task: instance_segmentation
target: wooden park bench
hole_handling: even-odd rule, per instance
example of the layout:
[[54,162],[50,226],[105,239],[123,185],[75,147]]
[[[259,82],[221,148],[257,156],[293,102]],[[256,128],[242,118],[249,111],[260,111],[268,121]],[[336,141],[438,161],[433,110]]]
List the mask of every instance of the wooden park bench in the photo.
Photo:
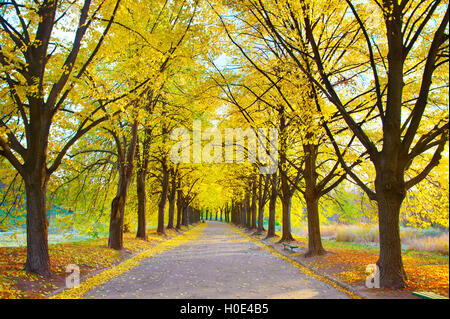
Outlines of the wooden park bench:
[[297,248],[298,248],[298,246],[289,244],[290,243],[283,243],[284,249],[290,248],[291,250],[292,251]]
[[425,299],[447,299],[449,298],[430,292],[414,291],[416,292],[412,292],[412,295]]

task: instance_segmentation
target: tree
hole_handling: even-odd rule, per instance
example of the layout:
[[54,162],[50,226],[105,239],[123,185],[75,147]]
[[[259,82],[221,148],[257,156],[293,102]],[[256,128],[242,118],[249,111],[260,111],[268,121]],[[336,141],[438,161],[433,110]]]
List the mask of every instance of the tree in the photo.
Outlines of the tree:
[[264,219],[264,208],[266,203],[267,203],[269,191],[270,181],[270,176],[265,176],[261,175],[259,175],[258,197],[258,221],[257,234],[262,234],[263,230],[264,232],[264,227],[263,223]]
[[175,207],[176,197],[176,193],[178,181],[178,167],[174,168],[172,167],[170,170],[171,181],[170,184],[170,190],[168,195],[169,205],[169,218],[168,222],[167,229],[171,229],[174,228]]
[[[65,24],[71,26],[68,21],[74,14],[65,14],[71,10],[71,4],[67,2],[53,1],[34,2],[29,6],[21,6],[15,0],[2,4],[0,17],[1,31],[0,63],[2,67],[2,85],[7,86],[10,99],[2,107],[0,146],[0,155],[6,158],[24,180],[26,192],[27,218],[27,256],[25,270],[43,275],[50,275],[50,261],[48,253],[48,224],[46,214],[46,192],[49,179],[58,168],[70,147],[92,128],[107,119],[109,115],[101,112],[106,103],[99,103],[99,106],[85,105],[84,111],[72,111],[65,106],[76,101],[70,101],[69,96],[85,73],[98,52],[109,30],[121,1],[84,1],[78,12],[78,23],[73,32],[74,40],[68,41],[70,48],[62,50],[64,40],[58,34]],[[56,149],[49,149],[49,141],[52,127],[59,118],[64,118],[67,113],[81,116],[75,117],[76,127]],[[99,16],[104,16],[107,22],[99,36],[94,42],[86,41],[87,30],[100,28],[104,24],[96,21]],[[89,42],[90,53],[80,49]],[[14,120],[19,120],[20,125],[11,127]]]
[[131,183],[134,169],[134,162],[137,139],[137,132],[138,122],[136,118],[131,126],[131,132],[127,132],[122,128],[122,135],[117,134],[114,130],[109,130],[114,139],[117,150],[117,166],[119,177],[116,195],[112,201],[111,206],[110,226],[109,231],[108,247],[118,250],[123,249],[123,238],[124,224],[125,208],[128,190],[130,183]]
[[275,231],[275,226],[276,202],[278,195],[278,180],[277,175],[275,172],[270,178],[271,185],[271,189],[269,201],[269,209],[268,226],[267,237],[265,238],[270,238],[276,236]]

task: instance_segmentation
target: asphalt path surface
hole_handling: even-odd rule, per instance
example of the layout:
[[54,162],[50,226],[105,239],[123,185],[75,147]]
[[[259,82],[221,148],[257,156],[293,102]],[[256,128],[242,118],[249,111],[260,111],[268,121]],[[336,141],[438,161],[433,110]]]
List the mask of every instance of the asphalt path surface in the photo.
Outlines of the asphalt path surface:
[[218,222],[209,222],[207,226],[203,228],[200,236],[191,242],[185,243],[144,260],[136,267],[124,274],[96,287],[83,297],[88,298],[155,298],[162,299],[193,298],[197,299],[216,298],[232,299],[245,298],[253,299],[276,298],[331,298],[336,299],[349,298],[346,294],[315,278],[306,275],[293,265],[262,248],[253,241],[245,237],[227,224]]

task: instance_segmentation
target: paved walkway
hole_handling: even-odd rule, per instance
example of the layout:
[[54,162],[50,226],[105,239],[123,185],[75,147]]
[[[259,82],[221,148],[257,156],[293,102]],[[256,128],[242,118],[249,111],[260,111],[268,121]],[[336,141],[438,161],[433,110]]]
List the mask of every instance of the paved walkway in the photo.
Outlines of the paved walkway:
[[329,285],[314,278],[307,276],[291,264],[277,257],[260,247],[254,242],[244,237],[228,225],[220,222],[209,222],[207,226],[202,230],[202,234],[194,241],[163,252],[145,260],[139,265],[123,275],[95,288],[87,294],[85,298],[198,298],[222,298],[226,299],[245,298],[348,298],[348,296]]

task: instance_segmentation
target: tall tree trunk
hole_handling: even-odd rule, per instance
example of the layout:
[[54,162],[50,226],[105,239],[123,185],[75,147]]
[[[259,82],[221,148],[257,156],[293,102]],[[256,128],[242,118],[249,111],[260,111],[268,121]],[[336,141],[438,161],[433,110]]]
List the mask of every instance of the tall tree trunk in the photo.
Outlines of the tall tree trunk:
[[271,192],[269,202],[269,214],[268,227],[267,238],[273,237],[276,236],[275,231],[275,216],[276,210],[277,190],[277,175],[275,172],[272,177],[271,186]]
[[[291,193],[288,181],[286,176],[287,172],[280,169],[281,187],[281,191],[282,213],[282,237],[279,242],[292,241],[294,240],[291,233],[290,208],[291,210]],[[283,162],[280,167],[284,167]]]
[[385,171],[378,173],[375,182],[377,201],[378,207],[379,227],[380,254],[377,263],[380,273],[380,286],[384,288],[397,289],[406,287],[406,274],[403,268],[401,242],[399,226],[399,220],[400,208],[405,196],[405,192],[404,183],[399,175],[390,173]]
[[243,213],[242,202],[241,202],[237,204],[236,209],[236,214],[238,223],[241,227],[245,227],[245,215]]
[[194,222],[193,209],[190,205],[188,208],[188,224],[190,225]]
[[111,212],[109,234],[108,247],[118,250],[123,249],[123,227],[126,199],[129,186],[131,182],[134,166],[134,162],[137,139],[137,131],[138,123],[136,120],[132,127],[132,137],[127,148],[126,138],[123,147],[120,147],[120,142],[116,135],[115,137],[118,149],[119,157],[119,180],[117,193],[111,204]]
[[25,265],[25,270],[31,272],[39,274],[43,276],[47,276],[51,275],[50,262],[48,248],[48,222],[46,212],[46,188],[47,184],[46,177],[42,177],[37,174],[31,173],[29,177],[25,178],[26,202],[27,214],[26,218],[27,230],[27,257]]
[[261,235],[264,230],[264,209],[267,197],[268,185],[266,182],[264,186],[264,191],[263,188],[262,181],[264,176],[260,175],[259,179],[258,196],[258,217],[257,234]]
[[187,207],[185,206],[183,206],[181,210],[181,225],[186,226],[188,225],[187,220]]
[[122,172],[119,181],[118,190],[116,196],[113,200],[111,206],[111,213],[109,234],[108,247],[114,249],[119,250],[123,248],[124,217],[126,200],[128,187],[131,180],[131,176],[122,176],[126,173]]
[[250,229],[251,227],[251,222],[252,212],[250,198],[250,193],[248,193],[246,197],[245,203],[246,221],[246,228]]
[[282,199],[282,237],[279,242],[291,241],[295,240],[294,239],[291,233],[291,223],[290,219],[291,201],[291,197],[289,196],[284,196]]
[[171,195],[169,198],[169,211],[168,220],[167,229],[172,229],[174,228],[174,224],[175,206],[175,193],[173,197]]
[[403,267],[402,258],[402,253],[399,226],[399,212],[401,204],[401,201],[390,198],[386,198],[378,200],[379,212],[379,228],[380,250],[379,260],[377,262],[380,273],[380,285],[383,287],[393,289],[397,289],[406,287],[406,274]]
[[188,210],[189,196],[185,196],[187,197],[184,197],[184,204],[182,208],[182,225],[188,227],[189,222],[188,219]]
[[236,220],[236,224],[242,226],[243,224],[242,218],[242,214],[241,203],[237,203],[239,204],[236,204],[235,209]]
[[114,249],[119,250],[123,248],[123,224],[125,207],[126,197],[126,184],[127,182],[125,176],[122,176],[126,173],[120,171],[119,183],[117,193],[111,204],[111,212],[109,234],[108,247]]
[[187,227],[189,226],[189,206],[185,206],[183,210],[183,214],[182,219],[183,221],[183,225]]
[[394,6],[393,18],[386,21],[388,44],[388,74],[385,116],[383,126],[383,147],[381,152],[373,156],[376,171],[375,184],[376,196],[378,207],[380,246],[380,254],[377,263],[380,273],[380,286],[384,288],[397,289],[406,287],[406,276],[403,266],[401,252],[401,244],[399,228],[399,220],[400,208],[406,194],[406,190],[404,178],[406,164],[399,151],[403,149],[401,139],[403,98],[404,74],[403,65],[405,60],[403,43],[402,16],[400,6]]
[[136,178],[136,185],[138,204],[138,210],[137,215],[138,219],[137,223],[138,225],[137,229],[136,238],[139,238],[145,240],[147,239],[146,228],[146,203],[147,199],[146,188],[146,182],[147,172],[149,160],[149,149],[150,143],[151,131],[147,126],[144,130],[144,136],[142,146],[142,154],[140,153],[139,148],[139,140],[137,141],[136,150],[136,155],[138,167]]
[[169,212],[167,229],[171,229],[174,228],[174,223],[175,207],[176,193],[177,179],[176,172],[173,172],[172,177],[172,181],[169,196],[168,194],[169,204]]
[[287,134],[286,130],[287,126],[285,110],[282,105],[279,109],[280,123],[279,127],[280,127],[281,138],[280,139],[280,156],[279,167],[281,183],[281,189],[282,213],[282,237],[279,242],[281,242],[294,240],[291,233],[290,213],[292,192],[291,191],[288,179],[287,160]]
[[147,240],[146,227],[146,176],[148,161],[148,153],[146,152],[145,141],[144,141],[142,157],[139,151],[139,144],[137,144],[136,153],[138,161],[138,170],[136,176],[136,187],[138,203],[138,208],[137,215],[138,219],[137,222],[138,226],[137,229],[136,238]]
[[236,208],[234,207],[236,206],[235,202],[232,202],[231,207],[231,221],[233,224],[237,224]]
[[177,198],[177,218],[176,229],[180,229],[182,224],[182,213],[184,204],[184,200],[182,190],[180,189],[181,183],[180,185],[180,180],[178,180]]
[[162,189],[160,199],[158,206],[158,221],[157,232],[163,234],[164,232],[164,217],[165,207],[167,200],[168,191],[169,185],[169,171],[167,165],[166,159],[163,159],[162,166]]
[[246,227],[248,228],[249,223],[248,219],[249,221],[248,211],[249,211],[247,207],[247,200],[245,199],[243,203],[242,205],[241,203],[241,208],[242,214],[241,212],[242,225],[243,223],[242,227]]
[[26,214],[27,240],[27,258],[24,267],[26,271],[36,273],[46,277],[52,275],[48,248],[48,228],[46,194],[48,181],[50,177],[47,171],[47,151],[50,128],[50,122],[46,117],[47,111],[42,111],[45,107],[44,102],[42,98],[31,98],[29,106],[30,114],[29,131],[26,136],[27,150],[21,174],[25,184],[27,216]]
[[252,184],[252,193],[251,212],[251,221],[250,228],[252,229],[256,229],[257,225],[256,223],[257,213],[257,189],[256,180],[255,178]]
[[305,257],[309,257],[326,254],[322,244],[320,230],[319,214],[318,205],[318,197],[311,197],[305,196],[306,203],[307,209],[308,233],[308,250],[305,254]]
[[318,151],[318,145],[314,144],[305,144],[303,145],[305,156],[305,168],[304,172],[305,188],[304,197],[306,202],[307,210],[308,232],[308,250],[305,255],[305,257],[310,257],[319,255],[323,255],[325,251],[322,245],[320,231],[319,208],[319,194],[316,183],[318,175],[316,171],[316,163]]
[[260,202],[260,204],[258,207],[258,222],[257,233],[261,235],[264,230],[263,221],[264,223],[264,202]]
[[136,177],[137,196],[138,200],[138,210],[137,214],[138,216],[138,220],[137,225],[138,223],[136,238],[147,240],[146,229],[146,198],[145,177],[145,173],[140,169]]
[[193,223],[196,223],[197,221],[198,211],[195,207],[193,210]]

